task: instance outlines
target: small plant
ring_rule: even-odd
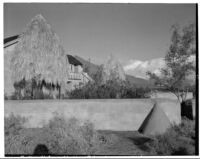
[[[15,116],[13,113],[7,117],[5,117],[5,127],[4,132],[5,130],[5,135],[15,134],[20,133],[18,132],[25,127],[23,127],[24,123],[28,120],[26,118],[19,116]]]
[[[25,137],[22,135],[21,137],[22,132],[24,128],[24,123],[28,120],[25,118],[20,116],[16,116],[13,114],[9,115],[11,116],[5,117],[5,126],[4,130],[5,136],[5,153],[8,154],[23,154],[25,148],[21,147],[21,143],[23,143]]]

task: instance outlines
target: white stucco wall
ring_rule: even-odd
[[[30,118],[27,124],[28,127],[42,127],[46,123],[53,117],[55,112],[62,115],[66,118],[74,117],[82,121],[88,120],[94,124],[95,129],[102,130],[130,131],[134,131],[138,130],[140,126],[150,111],[154,104],[156,100],[146,99],[92,99],[88,100],[27,100],[9,101],[5,101],[5,117],[12,113]],[[179,124],[181,122],[181,118],[180,105],[177,101],[165,99],[156,99],[157,102],[169,119],[171,123]]]

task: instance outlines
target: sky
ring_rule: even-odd
[[[86,59],[87,61],[90,57],[91,62],[98,64],[103,64],[110,54],[113,54],[123,65],[127,65],[131,61],[137,60],[144,61],[164,57],[170,44],[171,33],[170,29],[172,25],[177,24],[181,26],[186,24],[195,22],[196,11],[195,4],[125,4],[84,4],[62,3],[58,4],[26,3],[27,4],[4,3],[4,38],[7,37],[22,33],[26,26],[31,20],[35,16],[38,14],[42,14],[43,16],[52,27],[59,37],[62,45],[68,54],[77,55]]]

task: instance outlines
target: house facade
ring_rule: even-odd
[[[71,55],[67,55],[68,60],[69,64],[69,75],[67,85],[68,88],[66,89],[70,91],[78,87],[84,86],[84,85],[90,81],[94,81],[93,80],[87,73],[83,71],[83,64],[74,57]]]

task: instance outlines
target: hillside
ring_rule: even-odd
[[[151,81],[140,78],[135,77],[131,75],[126,75],[127,80],[131,83],[137,85],[135,86],[144,87],[149,87],[153,86],[152,82]]]
[[[84,70],[86,68],[88,69],[86,70],[88,74],[92,77],[97,71],[99,67],[99,65],[94,64],[86,60],[81,57],[77,56],[74,56],[76,59],[80,61],[83,65]],[[135,77],[131,75],[126,75],[126,79],[132,84],[135,84],[136,86],[143,87],[151,86],[152,85],[150,81],[140,78]]]

